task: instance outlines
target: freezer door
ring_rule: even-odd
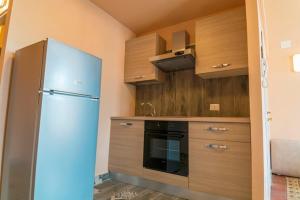
[[[42,89],[40,89],[45,91],[50,90],[54,90],[80,94],[90,95],[94,97],[99,97],[100,92],[101,64],[101,60],[96,57],[74,48],[52,39],[48,39],[46,47],[47,47],[46,51],[44,79]]]
[[[75,97],[66,95],[48,94],[43,95],[37,152],[35,178],[34,185],[34,200],[93,200],[93,190],[95,167],[98,121],[99,105],[97,100],[81,97]]]

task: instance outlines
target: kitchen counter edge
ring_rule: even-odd
[[[159,121],[180,121],[199,122],[208,122],[227,123],[250,123],[250,118],[236,117],[152,117],[134,116],[132,117],[120,116],[118,117],[111,117],[111,120],[131,120],[144,121],[148,120]]]

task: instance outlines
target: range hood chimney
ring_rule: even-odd
[[[149,58],[150,62],[160,69],[165,72],[177,71],[186,69],[190,69],[195,67],[195,54],[194,49],[190,48],[187,48],[187,47],[189,43],[189,36],[187,32],[185,31],[179,31],[181,32],[177,32],[173,33],[173,48],[171,52]]]

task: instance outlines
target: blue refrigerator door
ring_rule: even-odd
[[[52,39],[48,39],[47,42],[46,54],[45,63],[44,81],[41,90],[45,91],[54,90],[59,91],[79,94],[88,95],[95,97],[99,97],[99,91],[101,72],[101,60],[96,57],[86,53],[78,49],[69,46],[60,42],[56,41]]]
[[[93,200],[93,190],[95,167],[98,122],[99,104],[98,100],[82,97],[78,97],[66,95],[43,93],[39,134],[37,152],[34,188],[34,200]]]

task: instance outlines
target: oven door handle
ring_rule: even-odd
[[[166,134],[152,133],[147,133],[146,131],[145,135],[156,136],[162,136],[171,137],[182,138],[186,136],[182,134]]]

